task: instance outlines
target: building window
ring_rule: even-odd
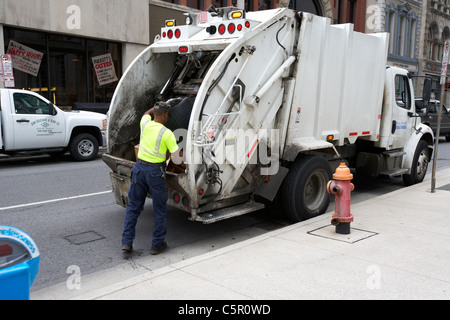
[[[321,16],[323,16],[323,14],[321,6],[317,0],[291,0],[289,6],[289,8],[293,9],[296,11],[302,11],[312,13]]]
[[[396,24],[396,20],[395,9],[392,4],[386,7],[386,32],[390,33],[389,42],[389,54],[394,54],[395,42],[394,37]]]
[[[393,3],[392,3],[386,6],[386,32],[390,33],[389,53],[390,57],[410,61],[416,61],[417,31],[417,16],[415,12],[411,10],[411,6],[402,4],[397,9]]]
[[[273,3],[273,1],[271,0],[258,0],[258,10],[263,10],[272,9]]]
[[[14,68],[15,84],[16,88],[31,90],[40,94],[57,105],[63,107],[72,107],[76,102],[105,103],[110,103],[118,81],[103,85],[99,84],[93,63],[91,58],[110,53],[117,77],[120,78],[122,68],[121,63],[121,44],[117,43],[86,39],[67,35],[61,35],[4,27],[5,51],[6,53],[11,40],[43,53],[40,67],[37,76],[18,70]]]
[[[428,30],[428,34],[427,49],[428,49],[427,56],[426,58],[431,61],[437,61],[438,59],[438,52],[437,52],[439,48],[439,35],[438,27],[436,23],[432,23],[429,28]]]

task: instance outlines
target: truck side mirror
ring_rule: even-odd
[[[423,100],[425,105],[430,101],[431,95],[431,79],[427,77],[424,80],[423,91],[422,100]]]

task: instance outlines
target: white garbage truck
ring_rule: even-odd
[[[169,19],[153,43],[137,57],[124,74],[115,92],[110,109],[107,134],[108,152],[102,158],[110,168],[113,189],[118,205],[127,206],[132,167],[136,161],[135,146],[139,144],[140,131],[139,124],[142,115],[158,101],[175,101],[167,127],[174,132],[183,151],[183,160],[173,156],[168,166],[166,181],[169,194],[168,204],[188,213],[189,219],[206,224],[258,210],[275,201],[291,220],[300,221],[325,213],[330,202],[326,186],[336,168],[342,160],[357,174],[372,176],[402,176],[407,186],[424,180],[433,147],[433,132],[415,115],[413,82],[407,71],[396,67],[387,67],[388,33],[366,34],[354,32],[352,24],[332,25],[329,19],[284,8],[254,12],[245,12],[232,7],[186,14],[185,25]]]

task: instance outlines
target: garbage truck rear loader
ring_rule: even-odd
[[[373,176],[402,176],[407,185],[421,182],[424,178],[431,153],[433,134],[430,128],[422,124],[414,112],[414,94],[411,80],[406,70],[386,66],[388,34],[369,34],[354,33],[352,24],[332,25],[329,19],[284,8],[246,13],[231,6],[207,12],[186,15],[186,25],[178,26],[170,19],[153,44],[138,56],[122,77],[111,103],[108,125],[108,152],[102,157],[111,169],[111,178],[117,203],[126,207],[131,179],[131,169],[136,161],[135,150],[140,134],[139,122],[144,112],[159,100],[177,99],[168,126],[175,134],[183,151],[183,159],[172,158],[166,180],[169,193],[168,204],[189,213],[190,220],[210,223],[261,209],[267,201],[281,200],[283,211],[294,221],[300,221],[324,213],[330,204],[326,186],[342,158],[358,173]]]

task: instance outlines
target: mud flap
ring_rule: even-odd
[[[126,208],[128,203],[128,191],[130,187],[131,183],[131,179],[127,177],[116,174],[114,172],[110,172],[110,176],[112,184],[113,191],[116,201],[117,204],[122,206],[122,207]]]

